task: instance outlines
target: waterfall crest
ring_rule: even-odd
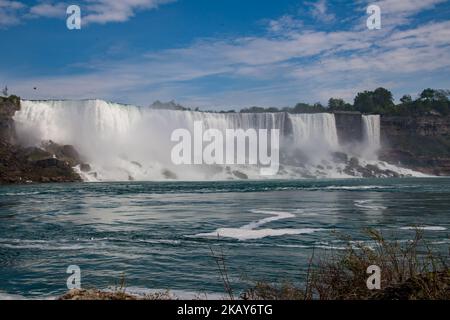
[[[100,100],[68,101],[32,101],[24,100],[20,111],[15,114],[15,119],[18,136],[23,144],[34,145],[50,140],[60,144],[72,144],[92,167],[92,172],[83,174],[84,180],[92,181],[154,180],[175,179],[186,180],[229,179],[247,177],[251,179],[259,179],[258,169],[246,165],[237,167],[216,165],[176,166],[171,162],[170,151],[174,144],[169,140],[173,130],[181,128],[192,130],[195,121],[201,121],[205,129],[212,128],[223,132],[227,129],[279,129],[281,137],[282,168],[276,178],[329,177],[347,177],[344,163],[334,162],[332,154],[340,150],[334,115],[329,113],[311,114],[261,113],[212,113],[188,111],[163,110],[112,103]],[[380,116],[363,116],[366,139],[370,145],[379,148]]]
[[[325,144],[327,148],[338,150],[339,148],[339,144],[334,114],[328,113],[318,113],[316,114],[290,114],[289,117],[292,123],[292,134],[296,146],[301,146],[311,142]]]
[[[363,133],[364,141],[366,144],[369,151],[375,154],[379,150],[381,146],[380,141],[380,115],[362,115],[363,127]]]

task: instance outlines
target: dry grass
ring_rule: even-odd
[[[311,265],[304,286],[296,286],[290,283],[279,285],[258,282],[252,287],[244,292],[241,296],[244,299],[256,300],[260,299],[309,300],[313,299],[328,300],[356,300],[379,299],[431,299],[446,300],[450,299],[450,272],[448,264],[448,254],[444,256],[434,251],[423,238],[423,233],[420,229],[416,229],[414,240],[407,242],[385,239],[381,233],[374,230],[367,230],[366,234],[373,243],[370,247],[360,242],[356,242],[346,237],[348,245],[344,251],[331,251],[315,259],[311,259]],[[378,265],[381,269],[381,290],[368,290],[366,283],[368,277],[367,268],[372,265]]]

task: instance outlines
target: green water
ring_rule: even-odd
[[[372,227],[404,240],[411,239],[414,233],[411,227],[418,225],[424,227],[425,237],[438,249],[448,254],[450,218],[450,178],[411,179],[368,179],[334,180],[269,181],[107,183],[12,186],[0,187],[0,299],[12,296],[39,297],[53,296],[66,292],[66,270],[69,265],[78,265],[81,270],[83,287],[107,288],[116,284],[124,274],[128,287],[137,292],[146,292],[152,289],[170,289],[183,293],[209,292],[222,293],[222,284],[210,248],[224,250],[232,282],[237,291],[244,288],[247,280],[283,281],[288,279],[301,282],[312,250],[340,250],[346,245],[335,232],[352,235],[356,241],[364,239],[361,229]]]

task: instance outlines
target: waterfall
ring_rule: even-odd
[[[380,115],[362,115],[363,125],[363,132],[364,142],[370,151],[376,153],[380,148]]]
[[[100,100],[66,101],[33,101],[23,100],[20,112],[16,112],[14,119],[19,139],[22,144],[38,146],[44,141],[51,140],[59,144],[69,144],[74,146],[83,157],[84,161],[90,164],[91,172],[80,173],[86,181],[162,180],[169,179],[192,180],[217,180],[243,178],[256,179],[260,178],[259,169],[249,165],[175,165],[171,158],[171,151],[175,143],[170,138],[174,130],[182,128],[193,132],[194,122],[201,121],[205,129],[217,129],[223,133],[227,129],[280,129],[280,156],[281,168],[276,178],[328,177],[348,177],[349,171],[345,169],[346,163],[341,161],[334,162],[333,155],[335,151],[342,151],[338,139],[334,114],[327,113],[311,114],[263,113],[214,113],[187,111],[164,110],[112,103]],[[364,136],[373,151],[380,147],[380,116],[363,116]]]
[[[51,140],[59,144],[69,144],[74,146],[96,172],[96,177],[101,180],[157,180],[164,179],[168,170],[181,179],[204,179],[211,171],[216,172],[217,168],[202,168],[196,165],[185,168],[173,165],[170,156],[174,142],[169,140],[174,129],[184,128],[192,132],[195,121],[202,121],[204,129],[217,129],[223,133],[227,129],[279,129],[281,134],[285,133],[286,113],[212,113],[188,111],[163,110],[112,103],[100,100],[68,101],[33,101],[23,100],[21,109],[15,116],[16,126],[21,143],[27,145],[39,145],[43,141]],[[217,178],[229,178],[221,175]]]
[[[318,113],[314,114],[290,114],[289,117],[292,123],[292,130],[294,142],[297,147],[301,147],[308,144],[319,144],[331,149],[338,149],[339,147],[336,125],[334,114],[326,113]]]

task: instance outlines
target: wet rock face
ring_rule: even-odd
[[[380,153],[380,159],[389,162],[429,174],[438,175],[450,175],[450,116],[430,116],[412,117],[381,117],[381,135],[382,149]]]
[[[7,98],[3,97],[0,97],[0,138],[8,142],[13,143],[17,140],[16,139],[13,117],[16,111],[20,110],[20,98],[13,96]]]
[[[42,144],[42,149],[50,154],[54,157],[60,160],[68,162],[72,167],[83,164],[82,158],[76,150],[74,146],[70,145],[60,145],[50,140]]]
[[[233,175],[238,178],[243,180],[247,180],[248,178],[248,176],[246,174],[236,170],[232,172]]]
[[[341,144],[360,142],[363,136],[362,117],[361,112],[352,112],[338,111],[334,113],[338,137]]]
[[[394,178],[405,177],[393,171],[380,168],[378,166],[370,164],[365,165],[361,165],[358,159],[353,156],[346,164],[345,168],[343,170],[344,173],[348,175],[366,178]]]
[[[91,166],[89,164],[85,163],[84,163],[80,165],[80,170],[83,172],[90,172],[91,170]]]
[[[44,151],[37,148],[29,148],[25,149],[0,140],[0,184],[16,184],[41,182],[45,183],[52,182],[72,182],[81,181],[80,176],[74,172],[69,163],[52,157],[47,157],[49,154]]]
[[[162,172],[162,175],[167,179],[177,179],[177,175],[171,171],[166,169],[165,168]]]

